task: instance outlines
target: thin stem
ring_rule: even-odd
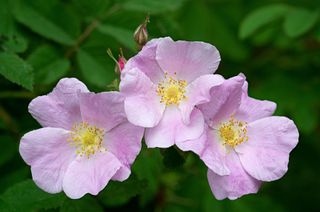
[[[111,15],[115,12],[120,9],[119,5],[116,4],[110,8],[106,13],[99,18],[100,17],[98,17],[91,22],[85,29],[81,35],[79,37],[74,45],[66,51],[65,56],[67,58],[68,58],[72,57],[75,52],[77,52],[80,47],[80,46],[91,34],[100,23],[102,21],[106,18]]]
[[[70,58],[79,48],[80,46],[89,36],[98,25],[99,23],[100,22],[96,19],[91,22],[90,25],[88,25],[84,31],[77,40],[74,46],[73,45],[70,49],[69,48],[65,54],[66,59],[67,58]]]

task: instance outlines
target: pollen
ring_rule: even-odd
[[[76,147],[76,154],[82,157],[82,156],[86,156],[88,158],[93,155],[97,152],[103,152],[106,150],[102,145],[103,138],[105,133],[104,134],[104,130],[97,127],[93,125],[89,125],[89,124],[85,122],[81,122],[74,125],[70,133],[70,136],[67,141],[73,146]]]
[[[173,77],[167,75],[169,74],[165,73],[165,79],[159,83],[157,89],[157,93],[161,98],[160,102],[166,104],[167,106],[172,105],[179,105],[179,103],[188,98],[185,96],[187,83],[185,80],[177,80],[176,77],[176,72]]]
[[[232,116],[231,116],[229,120],[220,124],[220,126],[218,130],[220,138],[221,138],[223,145],[228,145],[228,146],[233,148],[238,145],[245,141],[248,141],[247,130],[247,124],[248,123],[237,120]]]

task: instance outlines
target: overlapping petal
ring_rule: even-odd
[[[73,199],[77,199],[82,197],[87,193],[94,195],[96,195],[107,185],[109,181],[116,173],[121,167],[121,163],[112,153],[108,152],[104,152],[102,153],[97,153],[89,159],[85,157],[80,157],[75,160],[70,164],[68,169],[65,174],[63,181],[63,189],[67,196]]]
[[[63,129],[47,127],[32,131],[24,135],[21,140],[19,150],[22,157],[27,164],[31,166],[32,175],[33,179],[38,186],[47,192],[52,193],[59,193],[62,189],[62,182],[69,165],[75,157],[75,149],[71,147],[67,140],[70,135],[69,131]]]
[[[217,75],[210,74],[206,75],[203,75],[196,79],[188,85],[186,89],[186,93],[187,99],[184,101],[180,103],[179,108],[181,112],[182,117],[185,124],[189,124],[190,122],[190,115],[196,105],[202,104],[210,101],[210,89],[215,86],[222,84],[224,82],[224,78],[220,75]]]
[[[226,175],[230,174],[230,171],[227,162],[228,153],[226,148],[220,144],[222,143],[221,142],[218,137],[216,131],[209,128],[208,128],[206,132],[207,138],[204,148],[200,155],[200,159],[205,163],[208,168],[212,170],[219,175]]]
[[[176,73],[177,78],[191,82],[202,75],[210,74],[214,73],[217,69],[221,60],[219,52],[215,47],[207,43],[201,42],[175,41],[171,39],[163,39],[158,45],[156,55],[156,59],[158,63],[162,70],[172,76]]]
[[[186,140],[182,141],[177,141],[176,143],[177,147],[183,151],[191,151],[197,154],[197,155],[201,155],[205,148],[207,140],[207,135],[206,130],[205,128],[204,131],[200,137],[195,139]],[[206,128],[206,126],[204,127]]]
[[[224,120],[228,118],[236,112],[240,104],[242,92],[241,89],[245,79],[241,76],[237,76],[226,80],[220,85],[212,87],[210,93],[211,97],[210,102],[203,104],[198,106],[203,113],[207,122],[210,126],[214,126]]]
[[[71,129],[73,124],[81,121],[81,116],[79,104],[78,93],[81,92],[89,92],[87,88],[83,83],[78,80],[74,78],[65,78],[60,80],[57,85],[52,92],[47,95],[41,96],[34,99],[29,105],[29,111],[34,118],[44,127],[57,127],[67,129]]]
[[[200,137],[204,130],[204,121],[202,113],[198,109],[194,109],[191,115],[190,124],[186,126],[183,122],[179,109],[175,107],[167,107],[164,113],[163,117],[158,125],[154,128],[146,129],[145,139],[148,147],[157,147],[166,148],[171,146],[177,142],[181,142],[183,141],[195,139]]]
[[[156,87],[146,75],[138,69],[135,68],[125,72],[122,72],[122,79],[120,85],[120,90],[126,97],[124,103],[125,110],[128,120],[132,123],[138,126],[145,127],[153,127],[157,125],[161,119],[166,105],[160,103],[160,99],[156,92]]]
[[[87,92],[89,93],[83,93],[79,94],[79,99],[81,112],[82,116],[82,120],[92,125],[94,125],[105,130],[106,132],[125,121],[127,121],[125,113],[123,104],[124,100],[123,96],[118,92],[104,92],[96,94]]]
[[[227,198],[233,200],[247,194],[256,193],[261,185],[261,182],[255,179],[248,174],[246,172],[243,168],[241,164],[237,154],[232,151],[228,153],[227,162],[228,166],[230,169],[230,174],[225,176],[221,176],[209,169],[207,175],[210,187],[215,197],[220,200]]]
[[[151,81],[156,84],[163,79],[164,75],[163,71],[160,67],[156,59],[156,50],[160,42],[164,41],[162,40],[171,39],[167,37],[166,38],[162,38],[154,39],[148,42],[137,55],[128,60],[123,71],[124,72],[137,68],[150,78]]]
[[[289,154],[293,148],[297,145],[299,134],[297,129],[293,121],[285,117],[272,116],[255,121],[249,124],[247,128],[249,140],[236,147],[236,151],[238,152],[241,162],[244,168],[250,175],[259,180],[268,181],[276,180],[282,177],[286,172],[288,168]]]
[[[265,100],[259,100],[252,98],[248,96],[248,84],[246,81],[243,86],[242,93],[241,103],[235,115],[235,119],[236,118],[243,121],[250,122],[257,120],[261,118],[267,117],[272,115],[276,109],[276,104],[273,102]]]
[[[117,175],[112,179],[122,181],[128,178],[131,172],[130,167],[134,161],[141,149],[141,142],[144,132],[144,128],[133,125],[127,121],[114,128],[105,135],[104,144],[108,152],[109,151],[115,155],[122,165],[121,169],[117,173]]]

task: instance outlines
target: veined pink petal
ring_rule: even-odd
[[[182,142],[188,140],[192,140],[198,138],[202,135],[204,128],[204,120],[202,114],[198,109],[194,109],[191,115],[191,120],[189,125],[185,125],[182,120],[181,114],[177,107],[173,106],[168,106],[165,111],[163,117],[158,125],[153,128],[147,129],[146,130],[145,138],[147,146],[150,148],[155,147],[165,148],[169,147],[178,142]]]
[[[110,152],[107,151],[102,153],[97,153],[89,158],[85,157],[79,157],[70,164],[63,181],[63,189],[67,196],[73,199],[77,199],[82,197],[87,193],[94,195],[96,195],[107,185],[109,181],[116,173],[122,166],[119,160]]]
[[[255,179],[245,172],[242,166],[236,153],[232,151],[227,155],[227,162],[230,169],[230,174],[225,176],[221,176],[213,172],[212,170],[208,169],[208,173],[207,175],[210,187],[215,197],[220,200],[227,198],[233,200],[238,198],[244,195],[253,193],[257,193],[258,190],[261,184],[261,182]]]
[[[231,173],[227,164],[228,151],[221,143],[218,138],[216,130],[214,130],[208,127],[205,128],[207,128],[206,133],[206,137],[207,137],[205,145],[200,155],[199,155],[201,160],[205,163],[208,168],[212,170],[219,175],[227,175]]]
[[[158,45],[156,52],[156,59],[162,70],[172,76],[176,73],[178,79],[183,80],[190,82],[194,80],[202,75],[210,74],[214,73],[217,69],[220,62],[220,55],[217,49],[213,46],[207,43],[201,42],[174,41],[171,39],[163,39]]]
[[[198,138],[203,134],[204,130],[204,124],[205,126],[203,114],[202,115],[201,111],[196,108],[193,108],[195,109],[191,112],[190,119],[190,123],[186,124],[183,122],[181,114],[177,118],[178,121],[176,126],[175,141],[176,143],[181,142],[188,140],[192,140]]]
[[[183,151],[191,151],[200,156],[204,150],[204,149],[206,146],[207,137],[206,128],[199,138],[182,141],[176,141],[176,143],[177,147]]]
[[[211,98],[210,102],[204,104],[198,105],[199,109],[203,112],[205,118],[206,118],[207,122],[210,126],[214,126],[227,119],[236,112],[240,104],[241,97],[242,91],[241,89],[245,79],[241,76],[236,76],[224,81],[221,85],[215,86],[210,91]]]
[[[166,105],[160,103],[160,98],[156,92],[156,87],[146,75],[138,69],[132,69],[122,73],[122,79],[120,85],[120,89],[121,93],[125,95],[126,98],[124,104],[126,114],[129,121],[135,125],[143,127],[152,127],[156,126],[159,122],[163,114]]]
[[[83,121],[96,126],[102,128],[106,131],[110,130],[121,123],[127,121],[126,116],[124,110],[124,97],[118,92],[103,92],[101,93],[83,93],[79,94],[80,106]]]
[[[179,122],[179,111],[176,109],[169,107],[168,106],[164,112],[163,116],[159,123],[159,124],[152,128],[147,128],[146,130],[145,137],[145,141],[148,147],[151,148],[158,147],[162,148],[166,148],[171,146],[174,145],[175,141],[175,127],[177,123],[175,122]]]
[[[248,84],[246,81],[243,86],[242,93],[241,103],[235,115],[235,119],[236,118],[243,121],[250,122],[266,117],[271,116],[274,112],[276,109],[276,103],[270,101],[264,100],[259,100],[252,98],[248,96]]]
[[[272,181],[281,178],[286,172],[288,168],[289,154],[293,148],[297,145],[299,136],[298,131],[293,121],[285,117],[272,116],[255,121],[251,123],[247,126],[248,136],[249,140],[237,146],[236,149],[238,153],[242,164],[244,168],[250,175],[259,180],[266,181]]]
[[[75,157],[75,149],[71,147],[67,140],[70,134],[69,131],[63,129],[57,128],[52,128],[48,127],[32,131],[24,135],[21,140],[19,150],[22,157],[27,164],[31,166],[31,170],[33,179],[38,186],[45,191],[51,193],[57,193],[62,191],[62,182],[66,171],[69,165]]]
[[[131,172],[130,167],[139,153],[141,149],[141,142],[144,132],[144,128],[133,125],[127,121],[114,128],[110,131],[106,133],[104,141],[104,145],[106,149],[116,156],[123,166],[122,168],[118,170],[117,175],[118,176],[114,176],[114,180],[122,181],[128,178]]]
[[[41,96],[34,99],[29,105],[29,111],[34,118],[44,127],[55,127],[67,129],[71,129],[74,123],[81,121],[81,117],[78,96],[78,92],[88,92],[87,87],[83,83],[78,80],[74,78],[64,78],[59,81],[57,85],[52,92],[47,95]]]
[[[166,38],[162,38],[154,39],[148,42],[137,55],[128,60],[123,71],[127,71],[132,69],[137,68],[150,78],[152,82],[156,84],[163,79],[164,75],[163,71],[156,60],[156,50],[160,42],[167,39],[171,39],[167,37]]]
[[[224,82],[224,78],[220,75],[206,74],[208,75],[203,75],[199,77],[189,84],[186,89],[186,94],[187,98],[186,100],[181,102],[179,106],[183,120],[185,124],[189,124],[190,120],[190,115],[196,105],[205,103],[210,101],[211,96],[210,93],[210,89],[215,86],[217,86],[223,83]]]

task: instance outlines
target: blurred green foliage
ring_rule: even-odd
[[[319,211],[320,169],[320,142],[320,2],[316,0],[285,0],[281,1],[271,0],[252,1],[247,0],[79,0],[0,0],[0,174],[0,211],[146,211]],[[223,58],[218,72],[228,78],[241,72],[245,74],[250,85],[249,92],[253,97],[275,101],[278,105],[277,115],[286,115],[294,120],[300,131],[300,142],[291,155],[288,173],[279,181],[264,184],[258,194],[245,196],[235,201],[224,200],[220,201],[215,200],[207,183],[205,167],[197,157],[190,153],[182,153],[173,148],[165,150],[143,148],[134,165],[131,177],[124,183],[112,182],[96,197],[88,195],[79,200],[70,200],[63,193],[52,195],[42,191],[32,182],[29,168],[21,159],[18,152],[19,139],[24,133],[40,127],[27,112],[27,106],[32,98],[49,92],[61,77],[76,77],[85,82],[92,91],[106,91],[113,86],[108,86],[118,77],[114,72],[114,62],[107,55],[106,51],[108,47],[117,55],[121,46],[127,59],[134,55],[137,51],[132,35],[136,27],[143,21],[147,14],[151,14],[148,28],[150,37],[170,36],[175,39],[205,41],[217,46]]]

